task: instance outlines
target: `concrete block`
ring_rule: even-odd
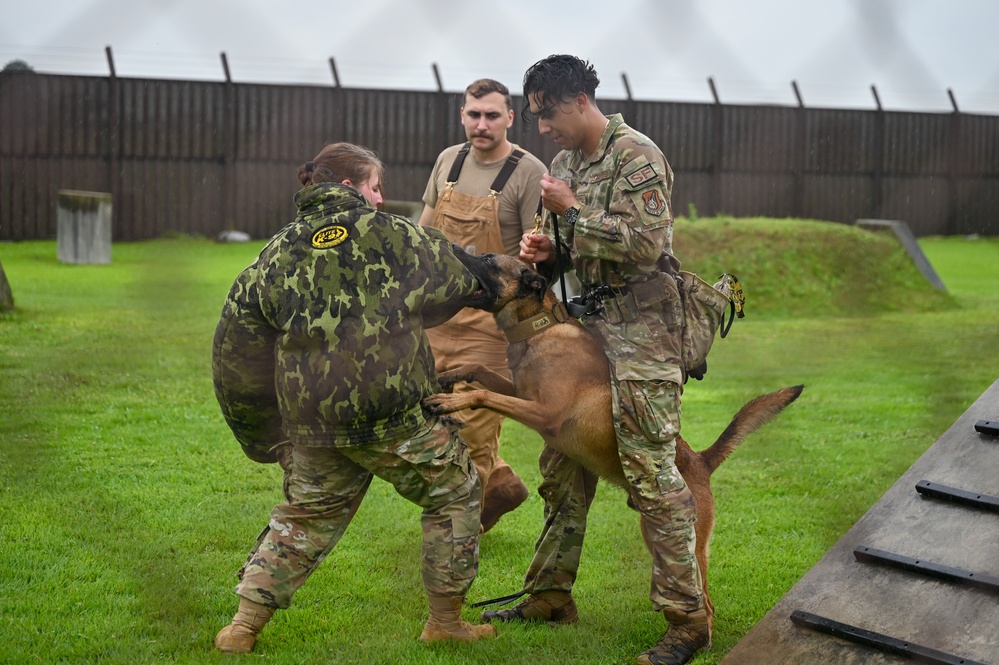
[[[111,244],[112,198],[109,193],[68,190],[58,190],[57,195],[57,250],[58,260],[65,263],[106,264],[111,263]]]

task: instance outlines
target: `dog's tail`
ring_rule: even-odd
[[[698,454],[711,472],[721,465],[744,439],[771,420],[800,395],[804,387],[803,384],[784,388],[775,392],[757,397],[743,406],[715,442],[708,448]]]

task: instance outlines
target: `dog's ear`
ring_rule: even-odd
[[[520,281],[521,290],[526,293],[531,295],[541,302],[544,298],[547,289],[547,280],[539,273],[531,269],[525,269],[521,272]]]

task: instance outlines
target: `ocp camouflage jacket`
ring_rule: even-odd
[[[226,300],[214,339],[213,366],[216,395],[227,423],[249,457],[264,462],[274,461],[270,448],[286,438],[300,445],[358,445],[377,440],[410,437],[426,423],[420,407],[421,398],[438,390],[434,362],[424,327],[443,322],[461,308],[460,300],[477,290],[479,284],[454,255],[448,239],[436,229],[418,227],[405,219],[372,210],[355,190],[344,185],[325,183],[306,187],[295,196],[298,218],[273,237],[253,264],[238,276]]]

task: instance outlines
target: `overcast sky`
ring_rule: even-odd
[[[597,97],[624,98],[623,72],[636,99],[712,101],[707,79],[712,76],[722,102],[796,105],[791,81],[796,80],[806,106],[874,109],[873,83],[886,110],[950,111],[949,87],[964,112],[999,114],[999,0],[562,0],[555,2],[544,0],[366,0],[342,1],[215,0],[0,0],[0,65],[19,58],[42,72],[96,75],[109,73],[104,47],[111,45],[119,77],[223,80],[220,52],[226,53],[234,82],[332,84],[329,58],[334,57],[342,86],[436,90],[432,64],[437,63],[445,91],[460,91],[475,77],[496,77],[518,93],[524,69],[550,53],[572,53],[593,62],[602,80]]]

